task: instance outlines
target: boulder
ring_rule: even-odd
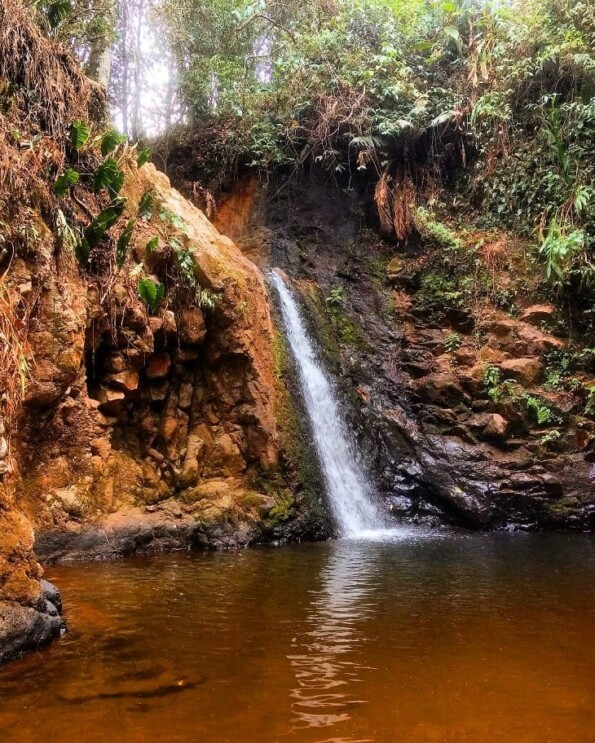
[[[516,340],[515,347],[516,352],[531,355],[536,355],[540,356],[551,350],[564,348],[565,344],[563,341],[549,334],[544,333],[528,324],[522,324],[519,328]]]
[[[394,281],[398,279],[399,275],[403,269],[403,260],[398,256],[394,256],[390,261],[387,266],[386,271],[387,277],[389,281]]]
[[[185,410],[191,407],[194,389],[194,384],[190,381],[186,382],[183,382],[180,386],[178,397],[178,405],[181,409]]]
[[[446,372],[441,372],[428,375],[415,383],[415,388],[417,395],[425,401],[447,407],[468,400],[467,396],[459,384],[458,380],[453,374]]]
[[[91,441],[91,450],[93,454],[100,457],[104,460],[107,459],[112,447],[110,442],[108,438],[104,437],[99,437]]]
[[[36,608],[0,600],[0,663],[18,656],[27,651],[34,650],[48,643],[51,639],[60,635],[65,631],[65,625],[58,612],[58,608],[51,601],[46,600],[43,606]]]
[[[543,373],[543,366],[536,358],[519,358],[505,360],[498,364],[504,378],[511,378],[526,386],[533,386],[539,382]]]
[[[486,424],[482,432],[482,437],[486,439],[498,442],[502,442],[506,440],[509,430],[509,423],[504,417],[496,413],[485,416],[487,417]]]
[[[192,347],[184,347],[176,350],[176,354],[175,356],[176,360],[182,363],[186,363],[191,362],[198,360],[200,356],[200,352],[198,348]]]
[[[464,389],[473,395],[481,395],[485,390],[485,380],[486,364],[484,363],[478,363],[469,368],[466,368],[458,373],[458,379]]]
[[[549,304],[535,304],[525,309],[520,318],[521,321],[534,325],[540,325],[543,323],[551,322],[554,318],[555,314],[555,308]]]
[[[499,337],[503,337],[511,335],[517,326],[516,321],[505,315],[496,315],[488,321],[485,325],[487,331]]]
[[[127,368],[128,364],[122,353],[115,352],[108,355],[104,363],[104,367],[107,372],[112,373],[119,373],[125,371]]]
[[[475,362],[477,355],[475,348],[468,346],[463,346],[457,350],[454,355],[457,364],[463,366],[472,366]]]
[[[123,391],[109,388],[102,385],[99,390],[98,396],[99,404],[99,410],[106,415],[118,415],[122,410],[126,395]]]
[[[167,353],[155,353],[149,358],[145,368],[145,372],[148,379],[153,380],[162,380],[168,376],[172,366],[171,356]]]
[[[497,364],[503,361],[505,357],[503,353],[497,348],[495,348],[489,345],[485,345],[479,350],[478,355],[480,360],[489,364]]]
[[[198,345],[204,340],[206,333],[206,326],[202,311],[198,308],[186,308],[181,311],[178,324],[179,328],[179,336],[181,344],[192,345]]]
[[[105,379],[109,386],[115,389],[125,392],[132,392],[138,390],[139,380],[139,374],[136,372],[131,370],[128,370],[113,374],[106,375]]]
[[[163,402],[166,398],[169,391],[169,382],[165,380],[151,385],[149,389],[149,395],[152,402]]]

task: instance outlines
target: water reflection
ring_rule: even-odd
[[[399,740],[408,743],[543,743],[548,740],[581,743],[592,740],[595,655],[595,544],[589,537],[562,535],[482,535],[406,533],[402,530],[377,538],[222,554],[184,554],[86,565],[52,567],[47,574],[64,590],[71,633],[47,650],[0,669],[0,743],[54,743],[59,741],[158,743],[386,743]]]
[[[379,587],[377,579],[379,552],[367,543],[350,540],[336,543],[320,573],[321,583],[319,588],[313,592],[306,624],[306,631],[300,636],[293,639],[292,646],[297,651],[287,657],[292,665],[297,685],[291,692],[293,718],[292,723],[295,728],[323,728],[347,722],[355,709],[367,701],[357,687],[365,671],[371,670],[365,662],[364,644],[375,640],[362,629],[365,621],[376,612]],[[324,739],[336,743],[343,741],[362,743],[372,738],[333,737]]]

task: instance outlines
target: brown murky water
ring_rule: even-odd
[[[595,545],[589,537],[577,535],[428,535],[414,534],[391,541],[349,541],[222,554],[177,554],[155,558],[50,568],[46,573],[63,590],[71,633],[49,649],[0,670],[0,740],[4,742],[60,742],[301,743],[427,742],[478,743],[587,743],[595,740]]]

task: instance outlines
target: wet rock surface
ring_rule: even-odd
[[[28,651],[34,650],[46,644],[66,631],[66,626],[60,615],[62,608],[61,596],[57,588],[47,581],[40,580],[41,594],[33,604],[28,606],[14,601],[0,600],[0,663],[17,657]]]
[[[351,195],[328,184],[306,179],[280,191],[268,206],[264,221],[273,234],[271,263],[285,268],[295,278],[327,362],[339,379],[361,442],[368,451],[370,468],[376,473],[378,486],[397,515],[428,522],[447,519],[476,528],[592,528],[595,522],[595,488],[589,454],[595,432],[594,422],[581,418],[573,396],[543,388],[544,354],[565,347],[565,341],[542,329],[552,320],[553,307],[542,304],[528,306],[515,317],[488,306],[466,323],[445,313],[437,327],[425,313],[416,312],[417,269],[410,269],[417,257],[382,242],[374,231],[362,226],[361,206],[366,194]],[[536,408],[542,402],[567,426],[558,440],[557,433],[548,438],[521,408],[520,397]],[[491,399],[486,388],[486,370],[496,368],[499,378],[518,386],[517,400]],[[333,292],[339,286],[344,298],[333,307]]]

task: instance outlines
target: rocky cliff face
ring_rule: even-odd
[[[157,541],[163,544],[245,542],[254,538],[253,524],[274,505],[274,500],[262,492],[255,480],[276,468],[278,456],[274,401],[273,335],[265,287],[258,271],[227,238],[222,237],[199,210],[187,203],[151,165],[127,178],[127,210],[136,214],[139,199],[150,190],[164,220],[157,215],[138,230],[133,249],[155,275],[166,282],[164,251],[176,235],[190,245],[202,289],[212,294],[214,307],[207,309],[183,303],[150,314],[126,275],[112,278],[106,312],[105,286],[53,262],[50,239],[35,251],[34,261],[18,260],[10,272],[22,284],[39,286],[39,300],[28,338],[35,359],[13,445],[21,479],[19,490],[23,509],[36,526],[38,555],[46,559],[76,555],[119,554]],[[141,255],[151,236],[158,236],[161,244],[149,256]]]
[[[299,501],[297,462],[285,446],[296,419],[280,378],[282,364],[262,274],[200,211],[183,198],[153,166],[139,164],[137,150],[119,141],[107,155],[101,153],[103,96],[80,72],[70,55],[40,34],[25,8],[9,0],[0,1],[0,100],[0,323],[0,661],[47,641],[63,630],[58,592],[44,581],[38,561],[116,556],[140,550],[243,545],[258,540],[313,533]],[[125,183],[112,190],[97,182],[101,168],[109,166]],[[70,171],[77,179],[61,191],[58,182]],[[74,139],[89,129],[86,148]],[[105,218],[114,212],[117,218],[106,226]]]
[[[10,651],[11,635],[29,635],[33,644],[55,631],[53,614],[44,614],[46,603],[39,581],[41,572],[33,555],[34,537],[37,557],[44,560],[118,555],[140,550],[190,546],[222,546],[244,544],[278,531],[294,500],[279,470],[274,339],[265,285],[256,267],[194,207],[184,200],[151,165],[139,170],[131,164],[125,193],[128,213],[135,214],[142,196],[150,191],[160,211],[138,229],[131,249],[137,261],[145,261],[156,280],[167,281],[166,251],[171,240],[182,239],[192,253],[201,288],[212,298],[212,307],[173,301],[151,314],[128,275],[112,276],[108,288],[102,280],[82,274],[72,256],[56,253],[54,235],[39,214],[30,214],[36,225],[33,247],[14,256],[7,281],[9,290],[23,298],[35,294],[26,341],[31,361],[21,412],[13,423],[10,452],[5,446],[0,557],[4,636],[0,645]],[[151,237],[159,237],[159,245],[147,256],[145,246]]]
[[[586,394],[594,380],[587,367],[565,383],[556,376],[568,359],[585,355],[579,341],[569,342],[569,328],[559,320],[564,310],[544,298],[539,271],[530,260],[530,247],[512,236],[470,230],[446,235],[453,245],[440,245],[430,233],[404,249],[380,238],[371,213],[366,211],[366,190],[350,191],[311,176],[272,186],[269,200],[260,193],[253,197],[254,211],[250,217],[245,202],[251,188],[244,186],[228,203],[239,203],[233,225],[241,244],[251,249],[255,227],[267,236],[268,262],[285,267],[301,287],[303,300],[330,366],[334,369],[354,412],[353,420],[380,488],[398,516],[431,522],[449,520],[480,528],[591,528],[595,499],[593,460],[595,427]],[[240,221],[248,231],[243,239],[238,236]]]

